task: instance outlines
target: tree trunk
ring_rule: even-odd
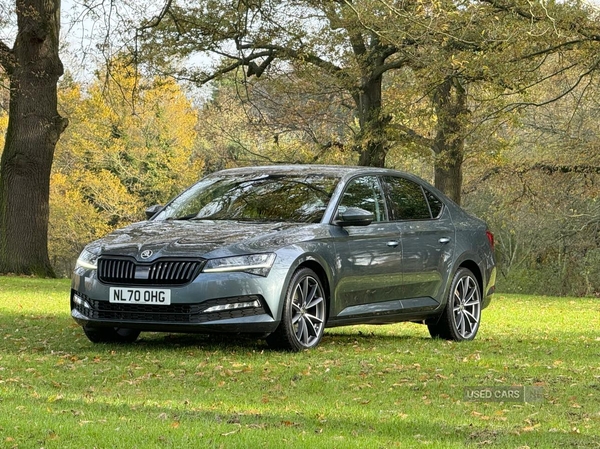
[[[458,79],[454,77],[449,77],[441,84],[437,88],[434,94],[434,105],[437,117],[437,130],[432,149],[435,155],[435,186],[456,202],[457,204],[461,204],[462,174],[462,166],[464,159],[464,121],[468,112],[466,105],[466,92]]]
[[[0,164],[0,273],[32,274],[44,276],[53,276],[53,271],[48,257],[47,238],[49,211],[49,191],[50,175],[55,146],[67,123],[57,112],[57,83],[64,70],[58,54],[60,19],[60,0],[17,0],[18,34],[8,63],[3,64],[9,76],[10,86],[9,120],[5,145]]]
[[[359,121],[360,131],[357,144],[360,152],[359,161],[359,165],[365,166],[384,167],[387,151],[386,131],[385,130],[386,122],[381,113],[382,103],[382,76],[371,78],[364,83],[359,94],[355,96],[355,100],[357,108]]]

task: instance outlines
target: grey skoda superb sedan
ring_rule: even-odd
[[[298,351],[317,346],[326,327],[359,324],[379,324],[410,321],[426,324],[432,336],[459,341],[473,339],[479,330],[482,309],[489,305],[495,286],[494,238],[483,221],[470,215],[429,184],[413,175],[386,169],[359,167],[297,165],[242,168],[220,171],[207,176],[167,204],[148,209],[148,220],[127,226],[85,246],[73,272],[70,304],[72,316],[92,342],[133,342],[142,331],[215,333],[248,333],[265,338],[271,347]]]

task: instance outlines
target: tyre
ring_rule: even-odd
[[[322,283],[318,276],[311,269],[301,268],[294,273],[288,287],[283,307],[281,321],[276,331],[267,337],[267,342],[271,348],[293,351],[299,351],[316,347],[322,339],[326,317],[326,303]]]
[[[84,326],[83,331],[89,340],[94,343],[131,343],[137,340],[137,339],[141,331],[127,328],[107,327],[88,327]]]
[[[457,341],[471,340],[475,338],[479,328],[481,315],[481,290],[476,278],[471,271],[465,268],[460,268],[454,276],[445,309],[437,323],[428,325],[430,335],[434,338],[440,338]]]

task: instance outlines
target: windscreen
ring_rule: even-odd
[[[156,220],[200,220],[204,219],[221,220],[315,223],[320,222],[339,178],[331,176],[304,174],[289,174],[281,175],[266,174],[262,175],[211,176],[204,179],[178,197],[157,216]]]

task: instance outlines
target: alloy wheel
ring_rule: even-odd
[[[477,332],[479,326],[481,314],[481,297],[477,282],[469,273],[463,276],[455,283],[455,287],[452,296],[453,300],[452,307],[454,327],[461,339],[468,340],[473,338]]]
[[[307,275],[298,280],[294,288],[291,304],[292,306],[291,321],[295,336],[299,344],[307,348],[315,345],[321,337],[325,318],[325,303],[321,286],[317,279],[309,275]]]

